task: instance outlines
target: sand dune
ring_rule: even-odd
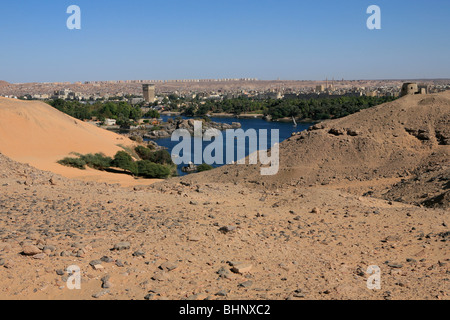
[[[39,169],[56,173],[69,178],[111,183],[119,183],[125,186],[140,184],[148,184],[154,182],[150,180],[136,180],[130,176],[120,175],[88,169],[84,171],[58,165],[57,161],[75,152],[83,154],[101,152],[112,157],[117,151],[122,150],[121,146],[128,146],[134,143],[127,138],[73,118],[59,111],[44,103],[32,101],[28,102],[12,99],[0,98],[0,152],[19,162],[27,163]]]

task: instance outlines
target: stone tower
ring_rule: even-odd
[[[417,83],[404,83],[402,87],[400,96],[411,95],[417,94],[420,93],[419,90]]]
[[[155,85],[153,84],[143,84],[143,93],[145,102],[149,103],[153,103],[155,100]]]

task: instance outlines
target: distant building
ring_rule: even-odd
[[[116,120],[114,119],[105,119],[104,124],[108,126],[111,126],[116,125]]]
[[[369,97],[376,97],[378,96],[378,92],[376,90],[374,91],[367,91],[365,95]]]
[[[429,92],[429,87],[425,85],[419,85],[416,83],[404,83],[401,90],[400,96],[402,97],[407,95],[422,94],[428,94]]]
[[[130,100],[129,98],[129,102],[132,106],[133,105],[139,104],[145,101],[147,102],[149,101],[147,101],[143,98],[131,98]]]
[[[272,99],[277,100],[282,99],[282,94],[279,92],[271,92],[267,93],[267,99]]]
[[[153,103],[155,100],[155,85],[153,84],[143,84],[143,90],[144,98],[145,102],[149,103]]]

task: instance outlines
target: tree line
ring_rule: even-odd
[[[227,113],[237,115],[245,113],[256,113],[263,114],[274,120],[287,117],[294,117],[300,119],[323,120],[327,119],[344,117],[348,115],[386,102],[393,101],[395,97],[370,97],[366,96],[354,97],[343,96],[341,97],[304,99],[303,98],[291,99],[273,99],[259,100],[243,97],[229,99],[225,99],[221,101],[215,100],[208,100],[204,102],[200,102],[192,101],[179,109],[185,116],[202,117],[209,113]]]
[[[118,125],[128,124],[130,120],[136,121],[143,117],[143,113],[140,106],[134,106],[125,101],[115,102],[110,101],[102,103],[103,102],[98,102],[91,104],[85,104],[78,101],[68,101],[60,99],[56,99],[48,101],[49,104],[60,111],[80,120],[88,120],[96,118],[97,120],[102,121],[106,119],[116,119]]]

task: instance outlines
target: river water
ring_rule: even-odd
[[[243,118],[221,117],[210,117],[212,122],[231,124],[233,122],[239,122],[242,126],[242,130],[246,131],[254,128],[258,134],[261,129],[266,129],[268,134],[267,137],[267,146],[264,148],[260,148],[259,139],[259,133],[258,136],[258,150],[269,149],[273,146],[274,143],[283,141],[290,137],[294,131],[295,132],[303,131],[310,127],[313,123],[299,123],[295,128],[292,122],[271,122],[257,118]],[[223,160],[219,163],[212,164],[213,167],[218,167],[231,161],[239,161],[240,155],[245,154],[245,157],[249,155],[250,144],[247,138],[245,145],[238,145],[237,140],[234,145],[234,159],[230,159],[226,157],[226,143],[224,143]],[[151,139],[159,145],[167,148],[170,153],[172,153],[173,148],[183,140],[181,139],[172,142],[172,138],[165,138],[161,139]],[[212,142],[208,141],[204,141],[200,138],[192,138],[191,151],[185,150],[194,163],[194,148],[196,144],[201,145],[202,151]],[[272,139],[271,130],[278,130],[279,137],[277,141]],[[180,164],[178,167],[178,173],[181,177],[186,174],[181,169],[187,164]],[[170,118],[176,118],[164,115],[160,118],[165,122]],[[226,132],[223,132],[223,141],[226,142]],[[179,155],[184,157],[184,151]],[[187,117],[181,117],[184,119],[191,119]]]

